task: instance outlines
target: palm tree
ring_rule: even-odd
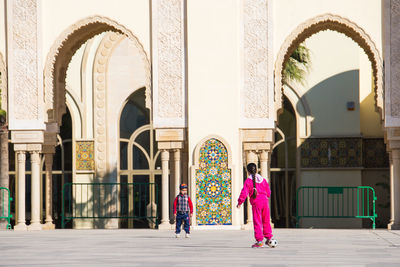
[[[296,82],[304,85],[306,76],[306,74],[309,70],[311,66],[311,62],[310,51],[304,44],[300,44],[294,51],[289,58],[285,65],[283,73],[283,79],[284,83],[292,82]]]
[[[9,188],[9,158],[8,151],[9,153],[8,146],[8,129],[6,111],[2,109],[1,101],[7,101],[2,99],[1,98],[2,94],[1,93],[1,85],[0,87],[0,187],[4,187]],[[8,208],[7,201],[0,199],[0,206],[0,211],[8,212]],[[7,224],[6,220],[0,220],[0,229],[5,229]],[[3,81],[1,78],[2,73],[0,73],[0,85]]]

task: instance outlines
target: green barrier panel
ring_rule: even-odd
[[[373,188],[368,186],[346,187],[332,187],[310,186],[300,186],[296,192],[296,220],[297,218],[296,227],[298,227],[301,218],[368,218],[372,220],[372,226],[375,230],[375,222],[377,215],[375,211],[375,203],[377,199]]]
[[[4,187],[0,187],[0,219],[6,219],[8,223],[7,225],[7,229],[11,229],[11,222],[10,222],[12,217],[11,212],[11,204],[12,198],[9,189]]]
[[[136,220],[147,220],[151,226],[158,227],[158,217],[157,212],[158,204],[158,186],[154,183],[68,183],[63,186],[62,193],[62,228],[65,228],[66,222],[75,219],[126,219],[131,221]]]

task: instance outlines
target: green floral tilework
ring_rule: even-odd
[[[228,155],[226,147],[221,142],[213,138],[206,141],[202,146],[200,150],[199,169],[196,170],[196,203],[197,215],[196,217],[198,225],[232,225],[231,180],[231,171],[228,167]]]

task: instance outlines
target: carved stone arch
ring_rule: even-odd
[[[81,20],[67,28],[57,39],[52,46],[47,56],[44,72],[44,90],[45,94],[44,98],[47,115],[46,122],[56,122],[60,123],[62,116],[65,112],[65,80],[68,64],[77,50],[89,39],[103,32],[110,31],[116,32],[127,36],[134,44],[137,48],[140,54],[146,69],[146,107],[150,109],[151,103],[151,72],[149,59],[142,45],[136,36],[128,29],[122,25],[108,18],[99,16],[92,16]]]
[[[308,20],[301,24],[286,38],[279,51],[275,63],[275,87],[275,110],[279,113],[282,108],[283,80],[283,74],[284,66],[292,53],[305,39],[321,31],[328,30],[332,30],[346,35],[354,41],[364,50],[372,64],[373,75],[374,79],[375,101],[376,108],[380,113],[382,117],[384,113],[383,110],[384,107],[383,102],[384,97],[383,84],[383,66],[379,51],[369,35],[360,27],[353,22],[345,18],[331,14],[324,14]]]
[[[8,94],[7,89],[8,91],[7,84],[7,71],[5,62],[2,53],[0,53],[0,67],[1,81],[0,83],[1,93],[0,97],[1,101],[1,109],[7,111],[8,105]]]

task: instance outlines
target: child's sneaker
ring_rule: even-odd
[[[188,238],[190,238],[190,234],[188,233],[186,233],[185,237]]]
[[[179,238],[180,236],[179,232],[178,234],[177,232],[175,235],[176,238]]]
[[[262,248],[263,246],[263,242],[262,241],[258,242],[258,241],[252,245],[252,248]]]

